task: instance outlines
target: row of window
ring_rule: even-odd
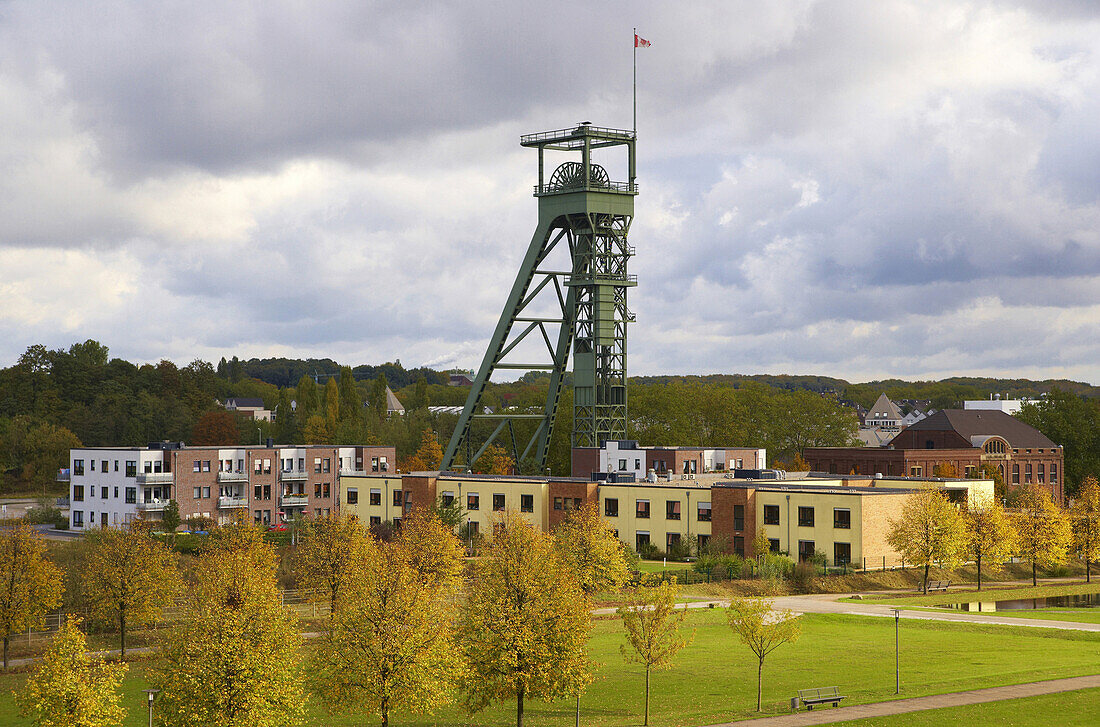
[[[682,503],[678,500],[666,500],[665,520],[680,520]],[[604,498],[604,517],[619,517],[619,504],[617,498]],[[707,502],[697,502],[697,520],[701,522],[711,522],[711,504]],[[650,519],[650,501],[646,499],[637,499],[636,504],[636,518],[643,519]],[[575,501],[577,508],[581,505],[579,497]],[[555,509],[559,509],[555,504]]]
[[[116,486],[98,486],[99,497],[104,500],[111,499],[112,490],[115,499],[118,499],[120,495],[120,487]],[[85,500],[85,486],[81,485],[73,485],[72,501],[81,502]],[[124,487],[125,502],[131,504],[136,503],[136,487]],[[89,499],[97,497],[97,486],[91,485],[88,489],[88,495]]]
[[[72,474],[78,476],[83,476],[85,473],[85,460],[81,459],[74,459],[72,463]],[[137,461],[125,461],[125,477],[136,477],[137,473]],[[111,461],[107,460],[100,460],[100,473],[106,473],[112,470],[110,468]],[[93,472],[97,471],[96,466],[96,460],[88,460],[89,471]],[[153,462],[145,462],[146,472],[153,472]],[[119,472],[119,460],[113,460],[113,472]],[[159,463],[156,471],[160,471]]]
[[[811,506],[797,506],[797,524],[801,527],[815,527],[815,508]],[[833,527],[837,529],[851,529],[851,517],[850,510],[846,508],[833,508]],[[780,525],[780,505],[764,505],[764,516],[763,520],[765,525]]]

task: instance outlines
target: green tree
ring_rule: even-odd
[[[595,504],[591,503],[580,509],[572,511],[554,531],[554,543],[562,560],[570,566],[583,590],[590,594],[596,591],[617,589],[628,579],[629,575],[622,545],[611,526],[601,518]]]
[[[276,414],[277,434],[278,442],[288,443],[300,442],[297,408],[297,403],[292,401],[289,389],[282,389]]]
[[[356,518],[336,516],[319,518],[308,522],[301,533],[298,548],[295,556],[302,587],[314,591],[318,598],[329,604],[331,614],[336,615],[345,603],[358,601],[368,573],[369,561],[373,546],[361,523]]]
[[[1014,553],[1016,542],[1016,535],[1009,518],[1002,507],[993,496],[973,502],[969,505],[965,515],[968,537],[968,552],[975,560],[977,568],[977,587],[980,592],[983,559],[991,564],[995,568],[999,568],[1002,562]]]
[[[1072,531],[1069,521],[1044,488],[1036,484],[1030,484],[1020,491],[1012,521],[1018,537],[1018,554],[1032,563],[1033,585],[1037,585],[1037,564],[1051,565],[1065,561],[1068,548],[1072,541]]]
[[[340,393],[336,378],[329,378],[324,389],[325,415],[325,420],[327,428],[330,433],[335,431],[337,425],[340,420]]]
[[[474,470],[484,474],[507,476],[512,474],[515,467],[515,461],[504,448],[496,445],[489,445],[475,464]]]
[[[1085,399],[1054,386],[1045,398],[1031,402],[1023,406],[1016,417],[1038,429],[1050,439],[1064,447],[1064,480],[1066,495],[1072,496],[1076,494],[1077,488],[1088,475],[1100,476],[1100,410],[1095,399]]]
[[[80,441],[69,429],[29,416],[16,416],[6,424],[0,419],[0,472],[6,470],[17,474],[24,488],[40,490],[44,494],[55,483],[59,469],[68,466],[69,449],[82,446]]]
[[[1086,565],[1086,582],[1091,582],[1091,563],[1100,559],[1100,482],[1092,475],[1086,477],[1075,498],[1071,511],[1072,526],[1075,550]]]
[[[390,711],[400,708],[420,715],[452,700],[463,671],[453,624],[461,584],[462,552],[455,535],[435,518],[413,515],[405,520],[396,538],[388,543],[370,541],[361,596],[350,601],[333,620],[331,632],[321,644],[314,659],[317,689],[331,706],[340,709],[364,707],[380,715],[382,727],[388,727]]]
[[[203,414],[195,424],[192,433],[191,442],[196,445],[211,446],[236,446],[240,438],[237,416],[227,411],[212,410]]]
[[[388,382],[386,376],[382,374],[372,381],[369,388],[368,404],[376,424],[385,421],[387,417],[387,402],[386,391],[388,387]]]
[[[175,534],[181,523],[181,517],[177,500],[171,499],[167,504],[162,512],[162,516],[160,521],[154,521],[153,525],[158,527],[168,534],[169,547],[173,547],[175,540]]]
[[[179,584],[176,555],[141,527],[132,527],[125,529],[104,528],[87,533],[88,548],[83,571],[83,598],[91,613],[97,618],[117,624],[120,634],[121,657],[125,660],[127,630],[133,626],[153,623],[160,618],[164,608],[172,604]]]
[[[63,572],[47,558],[45,541],[37,531],[24,523],[0,532],[0,629],[3,635],[3,667],[8,668],[10,639],[12,635],[35,628],[43,628],[46,612],[61,606]]]
[[[762,672],[766,656],[783,644],[796,642],[801,633],[801,619],[788,610],[777,610],[773,608],[773,603],[765,597],[733,599],[727,612],[727,619],[730,626],[744,644],[748,646],[758,658],[757,701],[757,712],[761,712],[762,696]]]
[[[959,512],[939,490],[928,488],[914,493],[907,497],[899,520],[891,520],[887,538],[888,544],[909,562],[924,567],[924,592],[927,593],[929,568],[935,562],[951,565],[959,563],[967,545],[967,536],[964,522]]]
[[[126,716],[126,710],[120,706],[119,688],[127,668],[126,664],[114,665],[92,659],[88,653],[85,636],[79,629],[79,620],[71,616],[64,623],[17,697],[24,715],[38,727],[113,727],[122,723]]]
[[[302,433],[303,438],[306,444],[327,444],[331,442],[329,430],[324,419],[320,416],[315,414],[309,417],[306,423]]]
[[[300,421],[308,421],[310,417],[316,414],[322,414],[319,390],[316,383],[310,375],[303,375],[300,379],[296,388],[296,400],[298,404],[297,411]]]
[[[218,528],[212,533],[209,548],[197,565],[195,582],[189,591],[182,623],[166,634],[161,647],[164,662],[150,674],[154,687],[162,690],[159,705],[160,717],[168,727],[188,727],[199,724],[215,727],[283,727],[301,723],[304,708],[303,681],[297,665],[301,637],[295,615],[282,604],[276,578],[275,548],[264,542],[262,530],[250,524],[235,523]]]
[[[671,669],[673,657],[692,640],[693,636],[685,636],[680,632],[687,610],[676,608],[676,582],[674,578],[652,587],[641,586],[625,595],[623,604],[616,610],[623,623],[627,644],[619,647],[626,662],[640,663],[645,668],[645,693],[644,726],[649,724],[650,684],[651,669]]]
[[[466,703],[471,712],[478,712],[493,702],[513,698],[517,701],[516,725],[522,727],[525,698],[554,699],[579,693],[591,680],[585,647],[590,627],[589,602],[568,566],[559,559],[549,536],[537,530],[515,515],[509,514],[497,523],[496,531],[481,559],[473,565],[473,586],[465,602],[460,627],[460,644],[472,677],[467,679]]]
[[[345,366],[340,369],[339,388],[339,411],[341,419],[357,421],[362,418],[363,403],[361,394],[353,375],[351,367]]]

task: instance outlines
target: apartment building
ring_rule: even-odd
[[[766,467],[766,450],[761,448],[720,447],[716,448],[682,446],[670,447],[643,447],[633,440],[609,440],[600,447],[573,448],[571,458],[572,477],[591,478],[598,473],[600,477],[606,478],[608,474],[621,481],[632,476],[638,481],[646,479],[651,471],[657,475],[680,474],[700,474],[738,469],[762,469]]]
[[[307,445],[274,445],[247,447],[187,447],[182,443],[164,442],[136,448],[83,448],[70,451],[70,526],[74,529],[123,526],[136,518],[159,519],[171,499],[176,501],[182,519],[199,516],[225,523],[245,511],[258,523],[269,524],[288,521],[298,516],[320,516],[335,513],[339,507],[339,477],[368,473],[388,473],[396,459],[394,447]]]

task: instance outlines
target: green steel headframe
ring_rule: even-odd
[[[627,324],[634,319],[627,306],[627,289],[636,285],[636,277],[627,273],[627,262],[634,252],[627,242],[636,193],[635,132],[598,127],[585,123],[573,128],[521,136],[521,146],[538,149],[538,183],[533,191],[539,202],[538,224],[441,463],[441,469],[451,469],[463,449],[467,468],[507,429],[517,463],[532,458],[541,472],[545,465],[569,355],[572,348],[574,399],[572,447],[599,447],[605,440],[626,438],[627,406],[626,382]],[[487,381],[499,370],[547,370],[551,376],[543,412],[485,411],[481,401]],[[612,181],[603,167],[592,162],[593,149],[626,147],[629,181]],[[560,164],[546,181],[544,164],[547,151],[573,153],[581,157]],[[475,448],[472,425],[479,420],[496,420],[495,429]],[[553,270],[547,258],[567,245],[571,265],[569,270]],[[523,420],[536,425],[521,452],[516,441],[516,425]],[[535,347],[534,359],[514,360],[521,349],[529,356]],[[543,312],[547,298],[552,301],[550,314]]]

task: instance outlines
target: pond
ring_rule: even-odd
[[[1088,594],[1082,595],[1064,596],[1041,598],[946,604],[942,604],[937,607],[970,612],[989,612],[1023,610],[1038,610],[1056,608],[1093,608],[1100,607],[1100,594]]]

